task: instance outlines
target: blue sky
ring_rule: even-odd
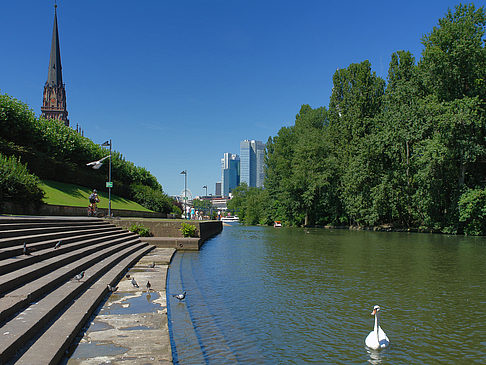
[[[422,51],[421,39],[457,1],[357,1],[189,0],[168,1],[156,0],[134,1],[58,0],[58,13],[63,79],[66,86],[68,111],[71,125],[80,124],[86,136],[99,143],[111,138],[114,147],[129,160],[152,171],[169,195],[179,194],[185,185],[182,170],[188,170],[188,187],[194,195],[203,195],[205,184],[214,195],[214,185],[221,177],[220,160],[224,152],[239,153],[239,142],[244,139],[254,139],[266,142],[269,136],[275,136],[281,127],[292,125],[302,103],[316,107],[329,105],[334,70],[368,59],[377,75],[386,78],[391,53],[402,49],[411,51],[418,60]],[[0,91],[26,102],[38,116],[42,102],[42,92],[47,76],[54,11],[53,1],[41,0],[2,1],[0,8]]]

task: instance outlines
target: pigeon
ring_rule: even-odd
[[[85,271],[80,272],[82,273],[77,274],[74,278],[75,279],[78,281],[79,281],[84,277]]]
[[[60,247],[62,242],[63,241],[58,241],[54,247],[54,249],[56,249]]]
[[[125,277],[128,279],[130,279],[130,274],[127,273]]]
[[[97,161],[94,161],[86,164],[86,166],[92,166],[93,169],[98,169],[102,166],[103,162],[106,158],[110,157],[110,155],[108,155]]]
[[[23,254],[26,255],[30,255],[30,250],[27,246],[27,244],[28,243],[24,242],[23,247]]]
[[[109,283],[107,286],[107,287],[110,292],[114,292],[118,290],[118,286],[115,287],[110,285]]]
[[[135,279],[136,278],[132,278],[131,282],[134,287],[139,288],[139,286]]]
[[[151,285],[149,281],[147,281],[146,288],[147,286],[147,291],[150,291],[151,289]]]
[[[180,301],[184,300],[186,295],[186,291],[185,291],[181,294],[173,294],[172,296]]]
[[[155,266],[155,262],[152,262],[149,266],[149,268],[154,268]]]

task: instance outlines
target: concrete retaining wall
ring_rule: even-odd
[[[55,205],[50,205],[44,204],[37,206],[33,204],[29,204],[23,205],[10,202],[0,202],[0,214],[29,215],[54,216],[87,216],[87,207],[78,207]],[[165,218],[166,214],[161,213],[126,210],[112,209],[112,214],[116,217],[132,217],[155,218]],[[107,209],[98,209],[102,215],[107,215]]]
[[[150,229],[151,234],[155,237],[161,237],[182,238],[182,234],[180,230],[182,222],[184,222],[196,226],[197,232],[196,230],[197,237],[201,238],[203,241],[221,232],[222,230],[222,221],[208,221],[186,220],[155,220],[147,219],[125,218],[118,220],[114,220],[113,223],[127,230],[132,224],[137,224],[142,225]]]
[[[169,237],[141,237],[141,240],[157,247],[162,248],[174,248],[178,250],[192,250],[196,251],[200,249],[200,248],[205,241],[199,238],[185,238],[179,237],[181,238]]]

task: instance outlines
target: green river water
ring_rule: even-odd
[[[182,364],[367,364],[486,364],[486,238],[462,237],[426,234],[386,233],[340,230],[253,227],[235,226],[225,227],[221,234],[205,243],[200,252],[177,252],[169,269],[168,286],[168,311],[174,362]],[[381,325],[391,342],[389,348],[378,352],[367,349],[363,342],[373,327],[372,307],[376,304],[381,306]],[[181,303],[169,295],[187,290],[187,298]]]

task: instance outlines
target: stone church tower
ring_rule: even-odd
[[[69,126],[68,113],[66,107],[66,97],[65,86],[62,80],[62,72],[60,52],[58,28],[57,23],[57,5],[55,5],[55,11],[53,31],[47,82],[45,83],[43,95],[43,104],[41,108],[42,113],[41,116],[50,119],[55,119],[63,121],[67,127]]]

